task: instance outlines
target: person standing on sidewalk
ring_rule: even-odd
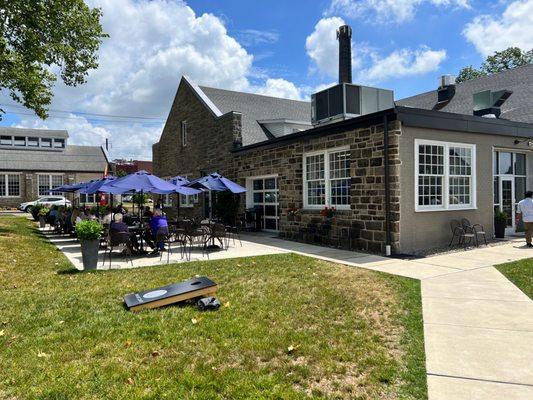
[[[533,247],[532,241],[533,233],[533,191],[527,191],[525,194],[525,198],[518,203],[517,212],[517,222],[519,222],[520,215],[524,223],[526,242],[528,247]]]

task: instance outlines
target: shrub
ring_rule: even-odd
[[[78,239],[82,241],[96,240],[100,238],[102,233],[103,227],[98,221],[94,220],[84,220],[76,224],[75,229]]]
[[[40,207],[38,211],[38,215],[41,217],[45,217],[48,213],[51,210],[48,208],[43,206],[41,207]]]
[[[502,211],[498,210],[495,212],[495,217],[494,215],[495,220],[500,221],[506,221],[508,218],[508,214]]]

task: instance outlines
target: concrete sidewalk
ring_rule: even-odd
[[[312,257],[412,278],[421,280],[428,389],[429,400],[533,400],[533,302],[492,266],[533,256],[533,251],[523,246],[523,240],[511,241],[507,244],[409,261],[400,260],[291,242],[258,234],[253,241]]]

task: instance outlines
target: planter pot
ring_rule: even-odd
[[[98,238],[94,240],[87,240],[81,241],[81,247],[84,270],[96,270],[98,261],[98,251],[100,242]]]
[[[505,237],[505,233],[506,227],[507,224],[505,220],[495,220],[494,224],[495,228],[495,237],[498,238],[503,238]]]
[[[40,218],[39,216],[39,224],[40,228],[45,228],[46,224],[46,222],[45,218],[41,216]]]

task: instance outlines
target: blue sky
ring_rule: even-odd
[[[102,145],[107,137],[112,143],[111,156],[116,157],[151,159],[151,146],[159,138],[180,78],[184,73],[203,85],[296,99],[308,100],[311,93],[337,81],[337,44],[334,30],[342,23],[351,24],[353,31],[353,74],[355,82],[394,90],[396,99],[435,89],[439,75],[457,73],[461,67],[468,65],[478,66],[487,55],[511,46],[533,49],[533,0],[291,0],[226,0],[174,0],[86,0],[89,5],[102,8],[104,30],[111,36],[102,44],[99,54],[100,67],[89,74],[87,84],[74,88],[56,82],[49,120],[41,121],[31,111],[8,105],[1,125],[69,130],[71,144]]]

